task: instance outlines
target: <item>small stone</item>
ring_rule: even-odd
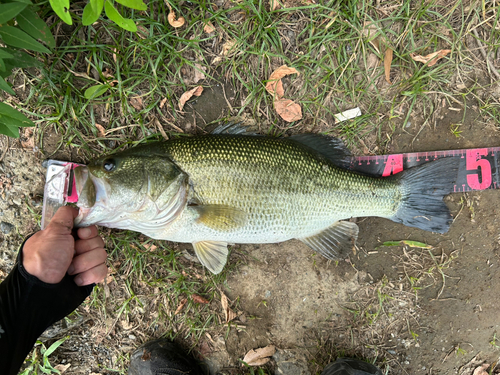
[[[0,231],[4,234],[8,234],[14,229],[14,225],[10,224],[11,223],[3,222],[4,221],[0,222]]]

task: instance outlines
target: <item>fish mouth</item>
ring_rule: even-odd
[[[75,184],[78,196],[78,200],[76,204],[79,209],[79,213],[74,222],[75,226],[79,227],[93,224],[87,220],[95,207],[99,191],[99,185],[93,178],[87,166],[81,166],[74,169]]]

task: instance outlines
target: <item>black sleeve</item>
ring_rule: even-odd
[[[68,315],[79,306],[92,291],[94,284],[82,287],[77,286],[73,281],[74,277],[67,274],[59,284],[48,284],[29,274],[22,265],[22,245],[16,263],[11,272],[0,285],[0,375],[17,375],[27,355],[31,350],[37,339],[49,326]]]

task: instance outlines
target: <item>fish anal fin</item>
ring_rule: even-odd
[[[224,267],[227,261],[228,251],[226,242],[214,241],[202,241],[193,243],[193,246],[196,254],[201,263],[211,272],[214,274],[219,274]]]
[[[215,230],[226,232],[231,231],[244,226],[247,220],[247,214],[243,211],[237,208],[225,205],[198,205],[191,207],[198,212],[199,216],[197,220],[200,223]]]
[[[328,159],[335,165],[342,168],[347,169],[350,167],[351,161],[351,152],[340,139],[319,134],[309,134],[297,134],[288,138],[302,144],[316,151]]]
[[[331,226],[317,234],[306,238],[299,239],[317,252],[318,252],[328,259],[335,260],[341,257],[347,256],[351,252],[357,238],[359,230],[358,226],[354,223],[347,221],[337,221]]]

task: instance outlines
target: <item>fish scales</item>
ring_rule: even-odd
[[[249,214],[246,226],[224,233],[213,233],[195,223],[195,229],[183,222],[171,230],[178,230],[175,237],[181,238],[191,231],[198,231],[197,237],[201,238],[209,234],[214,241],[223,238],[231,242],[244,243],[273,243],[317,233],[338,220],[359,216],[371,215],[389,217],[396,212],[395,202],[401,194],[394,181],[364,176],[337,167],[329,160],[297,142],[283,138],[274,138],[255,136],[230,136],[220,135],[209,137],[189,137],[161,144],[165,151],[180,168],[188,174],[194,189],[194,196],[202,204],[226,205],[240,209]]]

